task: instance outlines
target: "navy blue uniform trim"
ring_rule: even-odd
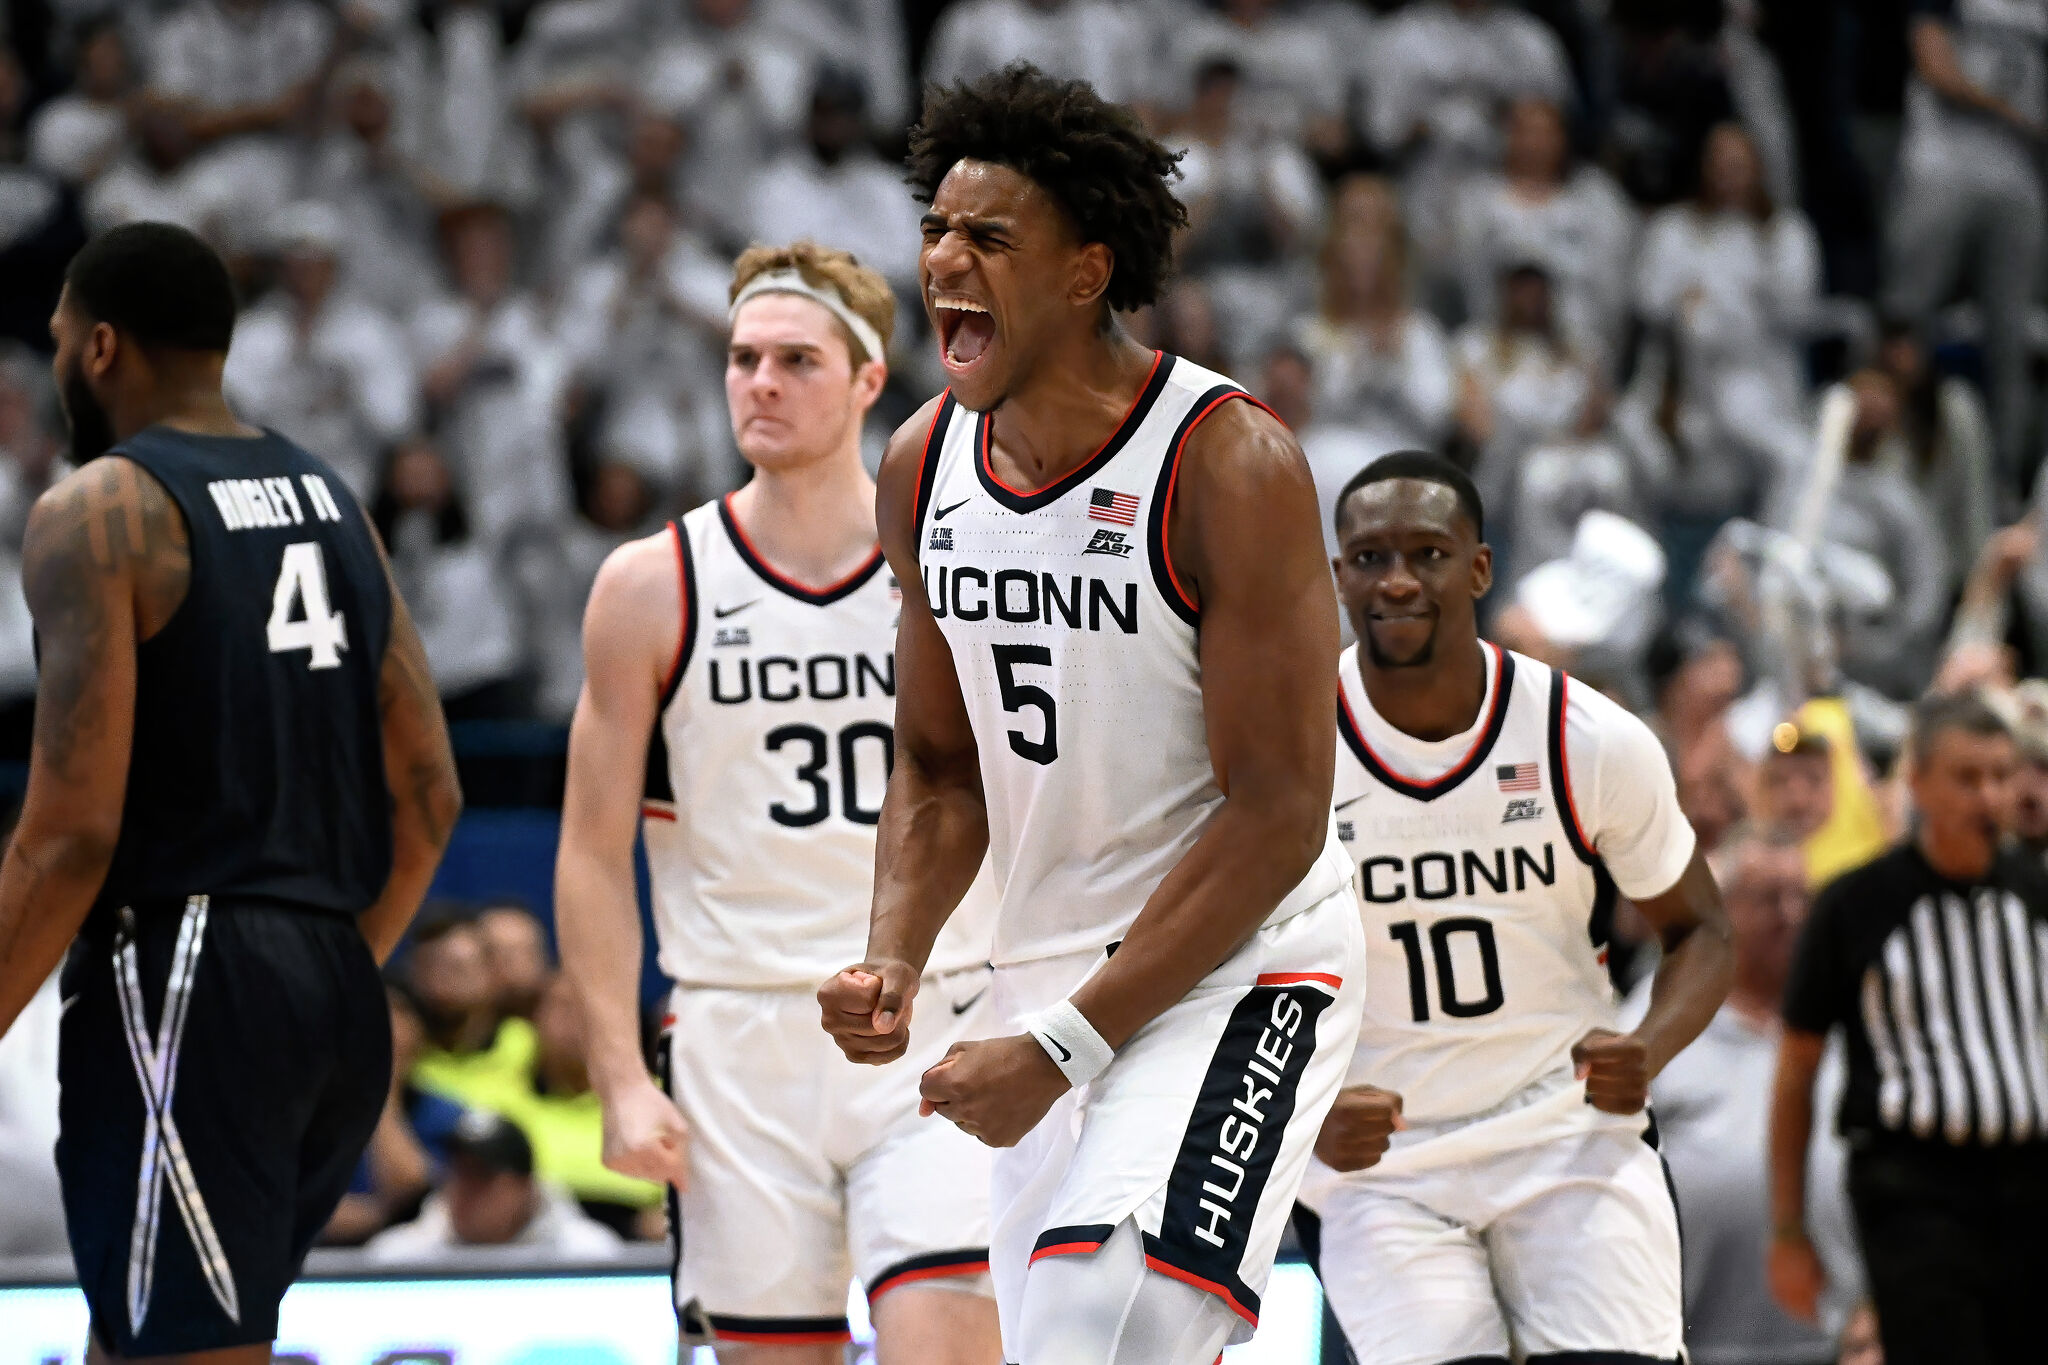
[[[1509,652],[1487,642],[1481,642],[1498,656],[1491,708],[1483,732],[1471,751],[1454,767],[1430,782],[1416,782],[1396,774],[1379,760],[1366,741],[1340,688],[1338,724],[1341,735],[1354,755],[1378,782],[1411,799],[1430,802],[1455,790],[1483,766],[1495,746],[1504,725],[1511,699],[1515,673],[1514,658]]]
[[[1257,401],[1233,384],[1220,384],[1202,393],[1183,418],[1169,441],[1157,478],[1148,516],[1147,531],[1148,556],[1155,587],[1169,609],[1190,627],[1199,627],[1199,611],[1189,605],[1171,571],[1167,533],[1170,502],[1185,444],[1195,427],[1221,402],[1235,398]]]
[[[884,564],[884,556],[878,544],[869,559],[845,578],[821,588],[814,589],[786,577],[761,558],[732,514],[729,495],[717,502],[718,515],[736,552],[754,573],[771,587],[801,602],[815,606],[831,605],[860,590]]]
[[[925,1254],[904,1259],[891,1265],[869,1282],[864,1291],[870,1302],[892,1288],[926,1279],[975,1274],[988,1271],[989,1250],[985,1247],[973,1247]]]
[[[1114,1231],[1114,1224],[1097,1225],[1072,1225],[1047,1229],[1036,1239],[1030,1259],[1035,1260],[1043,1256],[1093,1252],[1108,1240]]]
[[[1007,487],[994,476],[989,460],[992,414],[980,413],[975,430],[974,466],[981,488],[996,502],[1014,513],[1025,514],[1047,506],[1097,473],[1120,453],[1144,422],[1160,396],[1177,359],[1162,352],[1155,354],[1154,368],[1116,430],[1098,451],[1081,465],[1036,491],[1024,492]]]
[[[948,388],[941,396],[939,406],[935,412],[922,449],[915,495],[913,524],[917,539],[913,547],[921,563],[923,548],[923,527],[930,505],[944,444],[953,416],[959,405]]]

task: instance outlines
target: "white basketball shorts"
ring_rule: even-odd
[[[1032,1265],[1051,1258],[1092,1255],[1128,1220],[1142,1238],[1144,1272],[1169,1276],[1217,1297],[1238,1317],[1232,1340],[1247,1340],[1313,1142],[1349,1066],[1362,1014],[1364,938],[1350,887],[1259,933],[1189,994],[1134,1035],[1093,1083],[1065,1095],[1018,1146],[995,1153],[991,1265],[1008,1361],[1049,1365],[1044,1347],[1025,1339],[1023,1306]],[[1021,1017],[1070,994],[1108,955],[1094,952],[1001,967],[993,990],[999,1019],[1019,1032]]]
[[[851,1063],[822,1029],[813,990],[677,988],[660,1052],[669,1069],[664,1081],[688,1123],[689,1188],[670,1205],[675,1297],[685,1340],[790,1345],[848,1340],[848,1286],[857,1278],[872,1301],[906,1284],[926,1283],[987,1293],[989,1150],[940,1117],[919,1118],[918,1078],[958,1040],[989,1035],[991,970],[985,967],[926,977],[916,999],[911,1049],[905,1057],[880,1068]]]
[[[1320,1218],[1319,1270],[1326,1296],[1358,1360],[1373,1365],[1410,1365],[1590,1357],[1617,1365],[1647,1365],[1681,1359],[1683,1316],[1679,1222],[1672,1187],[1654,1143],[1654,1123],[1584,1109],[1582,1088],[1568,1073],[1531,1088],[1546,1092],[1527,1105],[1437,1134],[1410,1129],[1395,1167],[1338,1175],[1316,1161],[1302,1198]],[[1430,1146],[1457,1147],[1456,1161],[1432,1161]],[[1515,1133],[1542,1135],[1518,1144]]]

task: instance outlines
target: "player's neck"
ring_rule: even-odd
[[[1055,482],[1090,459],[1117,432],[1154,369],[1155,353],[1129,337],[1119,326],[1105,332],[1093,332],[1043,359],[1026,379],[994,409],[992,435],[1000,465],[1015,474],[1025,489],[1038,489]]]
[[[1361,677],[1374,712],[1389,725],[1415,739],[1433,743],[1463,733],[1477,723],[1487,694],[1488,670],[1484,647],[1476,635],[1448,646],[1428,665],[1408,668],[1379,668],[1373,664],[1370,651],[1361,643],[1358,647]]]
[[[874,482],[861,462],[857,444],[830,459],[791,470],[757,469],[752,479],[732,496],[730,510],[757,552],[777,571],[802,584],[818,587],[839,581],[871,558],[877,541]]]
[[[238,420],[218,388],[166,390],[158,386],[115,401],[108,406],[108,418],[118,443],[147,428],[161,425],[187,434],[246,438],[261,435],[261,431]]]

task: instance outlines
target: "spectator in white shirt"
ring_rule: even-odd
[[[1370,40],[1371,22],[1358,9],[1342,35],[1331,32],[1335,14],[1294,9],[1276,0],[1209,0],[1170,35],[1167,68],[1161,75],[1177,106],[1192,87],[1198,90],[1202,70],[1219,61],[1227,61],[1240,72],[1245,122],[1260,134],[1289,140],[1330,161],[1344,152],[1349,98],[1354,74],[1348,67],[1348,55]]]
[[[151,99],[177,119],[195,154],[189,172],[215,188],[211,196],[230,210],[223,225],[230,242],[253,242],[290,193],[296,177],[292,136],[301,131],[316,102],[320,81],[333,46],[335,24],[331,12],[310,0],[194,0],[158,25],[150,50]]]
[[[944,9],[933,30],[926,60],[925,80],[936,85],[968,81],[1015,61],[1024,61],[1055,77],[1088,81],[1105,98],[1126,103],[1143,103],[1155,97],[1158,81],[1152,55],[1157,30],[1136,9],[1102,0],[963,0]]]
[[[515,281],[516,247],[510,216],[495,205],[474,205],[446,216],[443,227],[452,291],[421,305],[408,325],[415,357],[423,372],[423,389],[442,450],[473,499],[471,509],[479,536],[495,543],[515,521],[530,519],[558,523],[570,506],[560,423],[567,372],[564,357],[547,326],[538,298]]]
[[[1745,368],[1768,383],[1790,409],[1803,408],[1807,387],[1803,345],[1811,330],[1821,281],[1818,242],[1811,224],[1801,211],[1772,203],[1753,144],[1739,124],[1723,123],[1706,140],[1698,197],[1658,212],[1649,223],[1638,264],[1635,303],[1645,321],[1684,333],[1690,357],[1719,372]]]
[[[859,76],[829,65],[820,70],[813,90],[805,141],[758,170],[752,184],[746,235],[754,242],[782,242],[804,238],[852,252],[864,263],[880,271],[900,294],[915,294],[919,245],[919,209],[904,187],[900,167],[886,163],[866,140],[866,94]]]
[[[1358,431],[1382,452],[1405,448],[1439,449],[1450,432],[1454,398],[1452,363],[1445,334],[1434,318],[1411,303],[1407,237],[1398,198],[1389,183],[1377,177],[1352,176],[1340,184],[1333,199],[1330,229],[1321,250],[1320,293],[1316,315],[1297,326],[1295,340],[1314,368],[1314,407],[1321,420]]]
[[[1405,160],[1411,224],[1432,267],[1448,261],[1452,249],[1450,216],[1464,178],[1499,163],[1499,114],[1512,99],[1531,94],[1565,107],[1572,93],[1565,51],[1557,36],[1541,22],[1511,5],[1488,0],[1421,0],[1398,11],[1376,31],[1376,41],[1364,50],[1365,140],[1387,157]]]
[[[688,129],[687,171],[680,181],[693,217],[734,235],[745,233],[748,204],[744,189],[763,162],[796,140],[808,110],[816,51],[811,45],[756,14],[752,0],[680,0],[688,18],[675,35],[651,51],[641,74],[641,95],[650,108]]]
[[[1824,1328],[1789,1318],[1772,1300],[1765,1280],[1764,1255],[1769,1238],[1767,1194],[1769,1108],[1781,1029],[1779,1010],[1793,950],[1810,901],[1804,856],[1792,835],[1738,826],[1711,857],[1734,935],[1735,978],[1727,1000],[1699,1038],[1663,1071],[1651,1085],[1660,1145],[1669,1166],[1685,1229],[1684,1288],[1689,1356],[1698,1365],[1829,1365],[1835,1357]],[[1810,1159],[1822,1176],[1809,1185],[1808,1225],[1825,1232],[1830,1245],[1853,1257],[1842,1180],[1846,1150],[1841,1138],[1822,1128],[1815,1133]],[[1646,984],[1624,1006],[1624,1018],[1634,1019],[1648,1006]]]
[[[449,1139],[449,1175],[441,1190],[429,1197],[416,1220],[382,1232],[365,1246],[365,1258],[377,1265],[432,1265],[454,1252],[502,1257],[510,1264],[552,1263],[573,1265],[617,1260],[624,1245],[615,1232],[585,1215],[566,1191],[535,1178],[533,1148],[524,1133],[511,1121],[479,1109],[466,1113]]]
[[[664,490],[692,488],[708,496],[729,486],[733,476],[721,385],[730,263],[682,225],[666,199],[642,194],[629,203],[620,221],[618,249],[584,266],[573,281],[556,329],[570,357],[597,458],[627,463]]]
[[[1922,324],[1967,281],[1967,292],[1982,311],[1985,357],[1994,430],[2006,480],[2017,492],[2036,400],[2028,373],[2027,317],[2036,300],[2043,236],[2044,197],[2039,155],[2048,127],[2048,5],[2039,0],[1914,0],[1908,8],[1911,68],[1889,225],[1884,293],[1887,310]]]
[[[527,702],[521,632],[512,596],[501,568],[500,544],[477,534],[458,478],[431,442],[414,438],[394,447],[369,510],[389,554],[393,576],[411,611],[449,720],[500,719],[524,714]]]
[[[274,429],[332,464],[359,498],[368,498],[373,488],[383,450],[411,430],[417,421],[418,375],[403,332],[395,321],[353,293],[340,276],[340,246],[345,227],[341,216],[324,204],[306,202],[287,208],[274,229],[280,254],[280,287],[239,319],[223,378],[226,390],[243,419]]]
[[[1598,393],[1594,364],[1573,349],[1557,326],[1550,277],[1540,264],[1525,261],[1510,264],[1498,277],[1498,301],[1493,322],[1469,324],[1458,333],[1452,349],[1457,376],[1456,422],[1460,438],[1473,453],[1474,477],[1488,503],[1505,503],[1513,484],[1516,463],[1535,444],[1575,428]]]
[[[1334,522],[1337,499],[1350,479],[1374,460],[1396,448],[1353,425],[1321,421],[1315,398],[1316,382],[1312,360],[1298,347],[1283,344],[1270,350],[1262,366],[1259,394],[1295,435],[1301,445],[1317,490],[1323,538],[1327,555],[1334,560],[1338,552]],[[1344,623],[1344,634],[1349,638],[1349,625]]]
[[[30,159],[75,188],[93,181],[118,158],[126,146],[133,81],[132,67],[120,25],[110,17],[93,21],[78,34],[75,88],[51,100],[38,111],[29,132]]]
[[[1512,260],[1541,262],[1553,280],[1561,329],[1579,349],[1609,357],[1618,355],[1627,315],[1627,273],[1637,229],[1636,212],[1611,179],[1596,167],[1574,164],[1562,110],[1546,98],[1526,97],[1511,103],[1504,121],[1505,152],[1500,172],[1483,172],[1467,182],[1459,199],[1455,224],[1459,279],[1467,314],[1484,320],[1493,313],[1499,269]]]
[[[1187,139],[1179,193],[1189,212],[1189,228],[1177,249],[1184,269],[1198,273],[1223,267],[1269,267],[1283,264],[1314,236],[1322,212],[1322,191],[1314,166],[1294,141],[1254,121],[1244,99],[1244,72],[1234,58],[1217,56],[1204,60],[1193,76],[1194,98],[1177,131]]]
[[[1967,378],[1936,373],[1917,330],[1908,324],[1894,320],[1884,324],[1875,365],[1891,379],[1900,397],[1900,420],[1896,437],[1879,452],[1877,463],[1904,476],[1932,506],[1941,538],[1951,552],[1952,587],[1960,589],[1963,570],[1973,563],[1994,530],[2000,506],[1997,459],[1989,420],[1981,394]]]

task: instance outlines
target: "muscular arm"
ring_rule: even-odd
[[[647,1080],[637,1013],[643,940],[632,868],[647,754],[667,669],[674,657],[682,606],[672,536],[666,531],[613,552],[596,578],[584,623],[585,683],[572,721],[561,837],[556,870],[556,914],[563,964],[583,1004],[592,1084],[602,1098]]]
[[[1118,951],[1072,998],[1110,1047],[1120,1046],[1236,951],[1308,872],[1327,841],[1335,751],[1337,608],[1322,547],[1314,486],[1298,445],[1277,420],[1247,402],[1221,406],[1195,429],[1185,452],[1169,517],[1173,568],[1201,610],[1200,659],[1206,729],[1215,777],[1226,799],[1196,842],[1143,907]]]
[[[125,459],[109,455],[89,464],[44,494],[30,516],[23,548],[23,587],[39,636],[40,661],[31,769],[21,817],[0,867],[0,1035],[5,1031],[58,964],[104,882],[119,837],[133,731],[140,608],[161,622],[182,596],[189,574],[189,553],[183,520],[163,488]]]
[[[463,803],[443,712],[422,644],[386,560],[384,566],[391,604],[391,627],[380,674],[379,697],[385,774],[392,799],[392,869],[379,898],[358,918],[359,927],[380,965],[390,957],[422,902],[451,836]]]
[[[926,600],[916,554],[916,487],[929,414],[921,412],[893,438],[878,481],[878,524],[883,548],[902,588],[902,609],[896,646],[899,685],[895,729],[895,759],[880,819],[869,956],[902,959],[921,971],[940,930],[972,882],[987,850],[987,821],[977,749],[951,653]]]
[[[1677,883],[1667,892],[1635,901],[1638,908],[1658,935],[1663,953],[1653,977],[1648,1011],[1628,1036],[1597,1030],[1572,1050],[1592,1105],[1613,1113],[1636,1113],[1647,1104],[1649,1084],[1706,1027],[1724,1002],[1732,982],[1734,965],[1732,934],[1718,888],[1701,852],[1695,851]]]
[[[881,544],[903,593],[895,651],[898,685],[894,738],[894,762],[878,826],[876,867],[866,959],[825,982],[819,993],[823,1025],[852,1060],[876,1064],[892,1061],[908,1049],[909,1003],[939,933],[970,886],[987,851],[987,819],[977,749],[950,651],[925,598],[916,551],[916,495],[924,448],[938,400],[933,400],[893,435],[877,480],[877,521]]]

